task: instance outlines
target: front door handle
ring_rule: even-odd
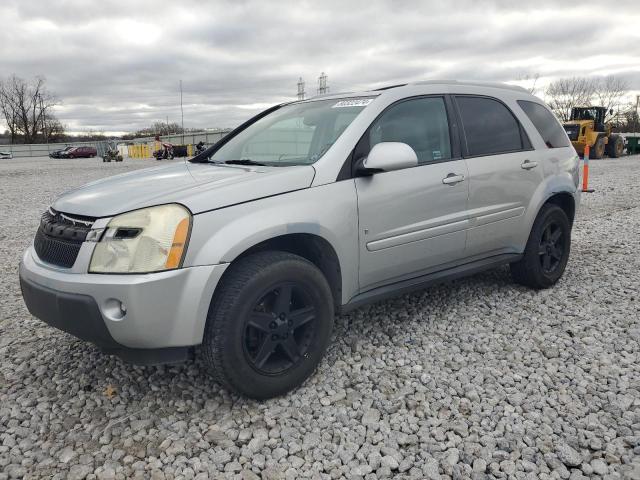
[[[458,183],[463,182],[465,178],[464,175],[452,173],[449,173],[446,177],[442,179],[442,183],[446,185],[452,185],[452,186]]]
[[[521,168],[527,170],[533,169],[533,168],[537,167],[538,163],[539,162],[534,161],[526,160],[521,164]]]

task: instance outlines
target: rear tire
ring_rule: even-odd
[[[624,151],[624,140],[621,136],[617,135],[610,135],[609,140],[607,146],[607,155],[611,158],[617,158],[622,156]]]
[[[217,381],[228,389],[250,398],[265,399],[281,395],[299,386],[313,373],[323,356],[330,339],[334,318],[333,297],[326,279],[317,267],[302,257],[281,251],[267,251],[253,254],[239,260],[229,267],[213,297],[207,320],[202,348],[203,357]]]
[[[545,204],[539,213],[534,223],[522,259],[509,265],[514,282],[536,289],[544,289],[552,286],[560,279],[564,271],[570,255],[570,244],[571,226],[566,214],[559,206],[551,204]]]
[[[605,146],[604,139],[603,137],[599,137],[596,141],[593,146],[590,150],[590,158],[597,159],[602,159],[604,155],[605,151]]]

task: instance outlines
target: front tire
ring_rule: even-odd
[[[590,157],[590,158],[597,159],[602,159],[604,155],[605,151],[605,146],[604,139],[603,137],[599,137],[594,144],[595,145],[591,148]]]
[[[510,265],[511,273],[515,282],[535,289],[544,289],[552,286],[561,278],[569,258],[571,227],[565,211],[556,205],[546,204],[540,211],[535,221],[526,246],[522,259]]]
[[[266,399],[281,395],[299,386],[313,373],[323,356],[330,339],[334,318],[333,297],[326,279],[320,270],[306,259],[286,252],[267,251],[253,254],[239,260],[229,267],[213,297],[208,316],[202,348],[203,357],[218,382],[228,389],[245,396],[257,399]]]

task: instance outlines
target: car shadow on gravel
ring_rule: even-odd
[[[336,318],[336,327],[350,328],[364,312],[377,314],[370,317],[366,321],[374,320],[382,329],[389,320],[389,316],[379,315],[380,311],[387,311],[390,316],[404,311],[409,307],[417,307],[409,309],[414,313],[418,309],[422,309],[431,313],[432,305],[430,301],[435,298],[438,300],[438,313],[442,315],[458,305],[462,296],[469,298],[470,291],[490,294],[500,288],[510,292],[521,289],[525,291],[530,290],[513,283],[508,266],[503,266],[458,279],[447,281],[408,293],[363,306],[353,311]]]

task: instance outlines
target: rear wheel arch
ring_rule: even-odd
[[[551,204],[556,205],[563,209],[569,220],[570,225],[572,226],[574,221],[575,215],[575,200],[573,194],[566,192],[559,192],[555,193],[544,202],[539,209],[538,214],[543,209],[545,205]]]
[[[527,210],[527,220],[526,225],[522,230],[518,240],[518,253],[522,253],[525,247],[536,220],[540,215],[545,206],[550,204],[559,206],[566,214],[572,228],[576,210],[576,200],[571,190],[575,185],[563,181],[551,183],[543,182],[532,197],[531,202]]]

